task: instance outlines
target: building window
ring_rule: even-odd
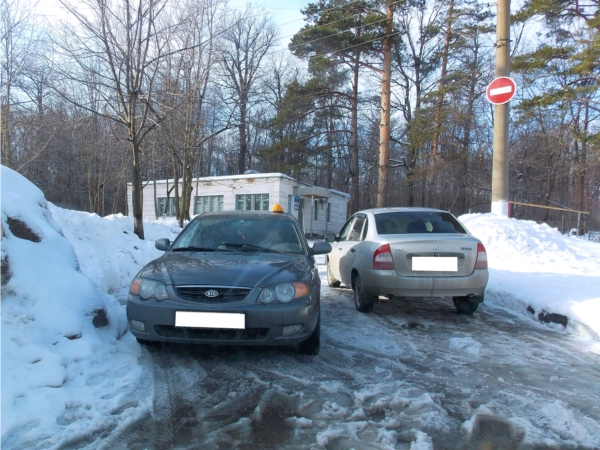
[[[315,221],[318,220],[318,210],[319,202],[318,200],[314,200],[314,219]]]
[[[243,194],[241,195],[236,195],[236,210],[262,210],[269,211],[269,194]]]
[[[288,207],[287,212],[290,213],[291,213],[293,209],[292,207],[293,201],[293,197],[292,195],[288,195]]]
[[[171,197],[157,197],[157,207],[159,216],[176,216],[175,203],[175,199]],[[181,197],[178,202],[181,209]],[[168,204],[166,203],[168,199]]]
[[[328,202],[327,204],[326,215],[326,221],[329,222],[330,222],[331,210],[331,203]]]
[[[196,215],[204,212],[217,211],[223,211],[223,195],[219,195],[215,196],[195,196],[194,213]]]

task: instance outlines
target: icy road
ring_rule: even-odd
[[[600,448],[600,356],[585,349],[598,343],[581,341],[502,309],[484,303],[473,317],[458,315],[449,299],[411,299],[377,304],[373,312],[367,315],[356,312],[349,289],[322,286],[322,347],[318,357],[297,355],[293,350],[236,347],[231,348],[167,345],[150,347],[143,352],[139,362],[147,374],[135,395],[122,408],[137,407],[143,397],[152,396],[152,409],[138,422],[100,442],[103,448],[160,449],[307,449],[316,448],[339,449],[472,449]],[[325,266],[321,266],[321,280],[325,280]]]
[[[169,346],[141,347],[127,330],[124,305],[131,280],[144,264],[162,254],[153,246],[156,238],[175,238],[180,230],[174,220],[144,221],[146,241],[131,233],[133,220],[120,214],[104,217],[48,205],[41,191],[16,172],[2,166],[1,426],[2,450],[237,449],[600,449],[600,244],[566,237],[546,225],[487,214],[464,215],[460,220],[487,245],[490,276],[485,302],[473,317],[457,315],[449,299],[406,300],[378,305],[368,316],[355,311],[349,290],[322,287],[322,351],[317,357],[302,356],[284,349]],[[568,320],[567,326],[539,322],[551,316]],[[325,281],[325,265],[320,266]]]

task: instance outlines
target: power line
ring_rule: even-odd
[[[352,1],[336,7],[326,9],[320,12],[322,13],[335,10],[337,9],[341,9],[342,6],[346,6],[364,0],[352,0]],[[282,26],[287,25],[300,21],[304,21],[306,19],[296,19],[296,20],[285,23],[280,25],[280,27],[284,27]],[[283,39],[289,37],[294,35],[290,35],[282,38]],[[345,19],[341,19],[339,20],[343,20]],[[336,22],[331,22],[334,23]]]
[[[328,23],[323,25],[319,25],[314,27],[309,30],[304,31],[300,31],[294,35],[290,35],[282,37],[281,40],[286,38],[295,36],[296,34],[303,34],[303,33],[330,26],[330,25],[346,20],[346,18],[342,18]],[[321,14],[325,12],[332,11],[337,9],[341,9],[341,7],[349,5],[358,1],[364,1],[362,0],[354,0],[338,7],[326,9],[320,12]],[[402,0],[398,0],[390,4],[394,5],[402,2]],[[289,23],[296,22],[300,20],[305,20],[303,19],[298,19]],[[370,24],[382,22],[380,21],[376,21]],[[332,36],[340,33],[334,33]],[[382,20],[383,21],[387,20],[387,18]],[[286,25],[285,23],[281,26]],[[367,24],[366,26],[371,25]],[[307,42],[309,43],[313,41]],[[357,28],[363,28],[362,27]]]
[[[373,42],[389,37],[403,33],[400,31],[392,33],[383,36],[375,38],[371,40],[363,42],[362,43],[350,46],[340,49],[334,51],[326,52],[325,52],[321,54],[315,54],[315,57],[320,57],[325,55],[338,53],[367,44]]]
[[[300,44],[293,46],[287,47],[290,49],[296,48],[302,46],[300,45],[305,45],[310,44],[317,41],[325,39],[344,33],[349,30],[340,30],[342,31],[325,36]],[[361,29],[378,23],[388,21],[387,17],[380,20],[366,24],[356,27],[356,29]],[[327,26],[331,25],[331,24],[339,22],[346,19],[339,19],[341,20],[331,22],[325,25],[313,28],[310,31]],[[395,2],[391,4],[395,4],[400,3],[400,1]],[[297,34],[304,33],[301,32]],[[357,45],[362,45],[361,43]],[[310,30],[305,30],[308,31]],[[290,35],[293,36],[295,35]]]

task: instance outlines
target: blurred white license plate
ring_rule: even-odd
[[[200,312],[186,312],[176,311],[175,316],[175,327],[213,328],[240,329],[245,329],[245,314],[239,313],[222,313]]]
[[[458,271],[457,262],[457,257],[412,257],[412,271],[433,271],[456,272]]]

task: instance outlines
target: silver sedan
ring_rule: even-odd
[[[329,286],[336,287],[342,283],[353,289],[357,311],[369,313],[381,296],[391,299],[406,297],[452,297],[458,313],[472,314],[483,300],[488,279],[487,256],[483,244],[468,231],[451,213],[437,209],[396,207],[372,209],[356,212],[345,224],[338,235],[329,232],[324,239],[332,244],[332,251],[327,257],[327,273]]]

